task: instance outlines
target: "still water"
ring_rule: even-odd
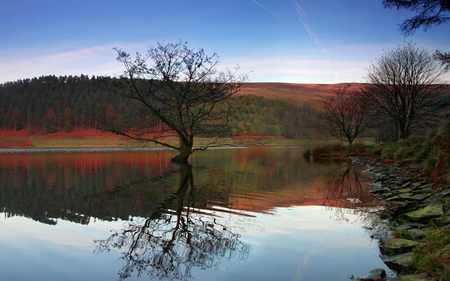
[[[375,267],[386,268],[379,257],[377,242],[370,238],[371,211],[379,205],[368,192],[366,175],[358,168],[342,162],[309,162],[301,158],[301,149],[280,149],[249,148],[205,151],[194,155],[191,166],[177,166],[170,162],[171,152],[60,153],[0,154],[0,280],[260,280],[348,280],[352,276],[362,276]]]

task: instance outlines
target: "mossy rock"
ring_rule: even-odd
[[[404,188],[397,191],[400,193],[411,193],[413,190],[414,189],[408,188]]]
[[[422,201],[430,197],[432,195],[427,193],[422,193],[420,194],[416,194],[412,196],[406,198],[406,199],[418,201]]]
[[[444,214],[443,205],[442,203],[432,203],[424,207],[417,210],[406,213],[405,216],[409,219],[413,221],[426,221],[432,218],[439,217],[443,215]]]
[[[406,271],[411,270],[412,266],[412,253],[403,253],[405,254],[401,254],[393,256],[388,257],[384,259],[383,260],[386,265],[390,268],[397,271],[402,271],[402,272]]]
[[[390,255],[402,253],[409,251],[418,245],[419,244],[415,241],[406,239],[398,238],[387,238],[383,240],[382,239],[381,247],[381,251],[383,254]]]
[[[386,276],[386,273],[384,269],[372,269],[374,270],[370,270],[369,274],[367,276],[360,278],[356,279],[359,281],[381,281],[385,280]]]
[[[429,187],[427,188],[423,188],[415,190],[414,189],[414,193],[423,193],[430,194],[435,193],[435,190],[433,188]]]
[[[398,196],[402,199],[409,199],[414,195],[410,192],[406,193],[402,193]]]

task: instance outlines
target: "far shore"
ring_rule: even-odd
[[[0,154],[7,154],[30,153],[87,153],[110,152],[141,152],[164,151],[173,151],[173,149],[164,147],[23,147],[11,148],[0,148]],[[214,150],[237,149],[243,149],[260,147],[273,148],[295,148],[300,147],[303,145],[291,146],[279,146],[265,145],[255,145],[251,146],[221,146],[211,147],[206,150]]]

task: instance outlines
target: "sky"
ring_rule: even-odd
[[[419,30],[406,38],[399,30],[399,24],[413,14],[407,11],[384,8],[381,0],[88,0],[0,0],[0,82],[10,81],[44,75],[102,75],[119,76],[123,71],[123,65],[116,61],[114,46],[130,52],[144,52],[158,42],[187,41],[192,48],[203,48],[209,54],[218,53],[221,69],[238,65],[242,72],[248,73],[249,82],[322,83],[364,82],[367,68],[385,51],[405,42],[414,42],[431,52],[437,49],[448,50],[450,46],[449,25],[436,26],[426,32]]]

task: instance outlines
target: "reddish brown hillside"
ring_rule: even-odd
[[[354,91],[359,90],[365,85],[358,83],[324,84],[303,84],[281,83],[246,83],[238,94],[243,95],[252,95],[263,96],[267,98],[272,98],[286,100],[297,103],[301,105],[308,105],[317,108],[321,108],[321,102],[324,97],[332,95],[339,89],[347,87],[349,91]]]

